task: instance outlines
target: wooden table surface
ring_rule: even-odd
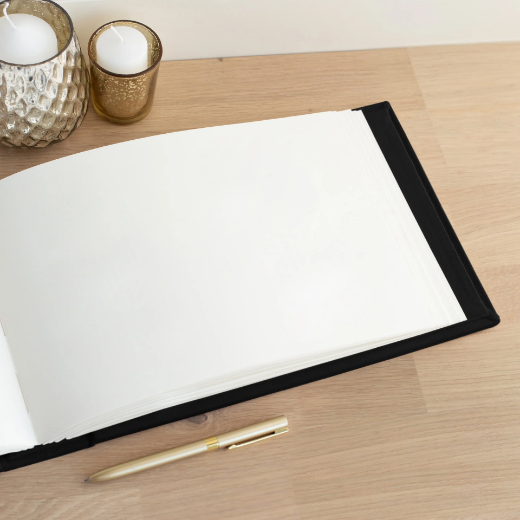
[[[246,519],[467,520],[520,520],[520,43],[400,49],[173,62],[162,63],[154,110],[146,120],[134,126],[120,127],[104,122],[91,109],[82,127],[65,142],[44,150],[19,150],[0,147],[0,178],[39,163],[100,146],[171,131],[358,107],[384,100],[390,100],[502,321],[499,327],[390,361],[197,417],[102,444],[88,450],[0,475],[0,519],[181,519],[230,520]],[[284,413],[290,418],[291,434],[263,444],[230,452],[218,452],[103,485],[83,484],[85,476],[113,464]]]

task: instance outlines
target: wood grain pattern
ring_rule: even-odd
[[[60,157],[108,144],[171,131],[356,107],[385,100],[391,101],[480,277],[503,320],[497,328],[381,364],[103,444],[75,454],[0,475],[0,519],[227,519],[231,520],[281,518],[289,519],[422,520],[520,520],[520,156],[520,44],[476,45],[173,62],[162,64],[155,107],[149,118],[135,126],[117,127],[100,120],[91,109],[82,127],[67,141],[45,150],[14,150],[0,147],[0,177]],[[100,468],[283,413],[289,417],[291,433],[263,445],[229,452],[217,452],[121,480],[98,485],[85,485],[82,479]]]

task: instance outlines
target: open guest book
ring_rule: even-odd
[[[37,166],[0,181],[0,318],[3,329],[0,342],[0,467],[4,471],[75,451],[106,440],[368,365],[495,325],[500,321],[476,276],[388,102],[353,111],[329,112],[161,135],[96,149]]]

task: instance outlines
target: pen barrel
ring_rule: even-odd
[[[89,477],[91,482],[98,482],[111,480],[139,472],[196,455],[207,452],[208,448],[207,444],[205,440],[201,440],[189,444],[127,462],[112,467],[101,471]]]
[[[259,423],[223,434],[217,435],[218,444],[220,448],[224,448],[252,440],[274,432],[277,430],[288,427],[288,419],[284,416],[280,416],[275,418]]]

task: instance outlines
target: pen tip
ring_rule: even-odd
[[[90,482],[90,478],[88,478],[83,481],[85,482]]]

